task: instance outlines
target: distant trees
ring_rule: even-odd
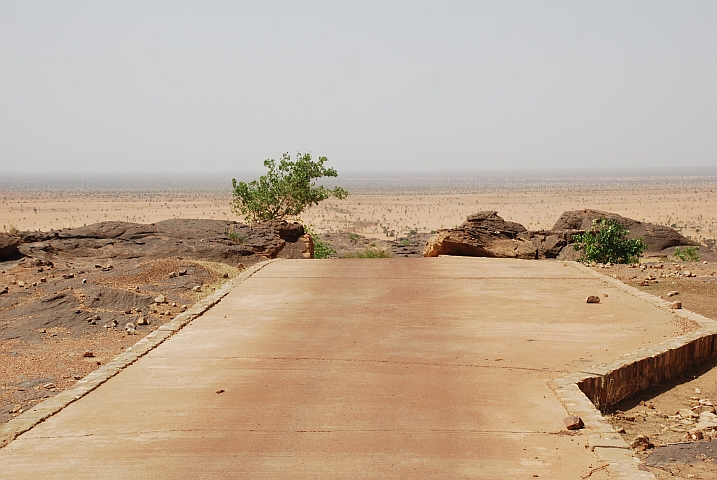
[[[319,157],[317,161],[313,161],[310,153],[301,154],[297,152],[296,161],[292,161],[289,153],[284,153],[278,165],[274,159],[264,160],[264,166],[268,168],[267,174],[248,183],[232,179],[233,193],[233,212],[245,216],[246,221],[258,221],[278,219],[299,215],[306,208],[327,199],[332,196],[343,200],[349,194],[346,190],[338,186],[332,189],[316,185],[315,180],[324,177],[338,177],[336,169],[323,167],[328,160],[326,157]]]

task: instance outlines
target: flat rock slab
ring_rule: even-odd
[[[109,381],[0,450],[1,478],[449,478],[514,479],[527,478],[578,479],[600,465],[595,455],[586,448],[586,433],[567,434],[563,420],[568,414],[545,382],[676,335],[671,314],[562,262],[543,262],[480,258],[443,257],[426,259],[286,260],[269,265],[233,290],[218,305]],[[601,304],[585,304],[586,295],[601,295]],[[594,472],[590,479],[607,478],[604,469]]]
[[[717,444],[710,442],[689,442],[689,443],[669,445],[664,447],[657,447],[645,460],[646,464],[652,466],[660,466],[674,464],[696,464],[706,461],[712,461],[717,460]]]

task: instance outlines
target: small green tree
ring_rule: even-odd
[[[629,239],[625,238],[630,232],[615,220],[601,218],[593,221],[593,229],[582,234],[573,236],[574,250],[583,252],[583,256],[578,261],[587,262],[593,261],[601,263],[630,263],[638,261],[638,257],[646,250],[647,246],[642,239]]]
[[[320,156],[317,161],[313,161],[310,153],[298,154],[295,163],[286,152],[277,165],[274,159],[264,160],[264,166],[268,168],[267,174],[249,183],[232,180],[233,192],[233,213],[244,215],[247,221],[258,221],[278,219],[299,215],[306,207],[315,205],[331,196],[342,199],[348,195],[347,191],[340,187],[329,189],[323,186],[316,186],[315,180],[324,177],[338,177],[336,169],[323,167],[328,158]]]

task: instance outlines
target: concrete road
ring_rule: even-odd
[[[586,434],[566,435],[563,422],[566,413],[545,382],[677,334],[671,315],[561,262],[455,258],[421,259],[286,260],[269,265],[235,289],[213,309],[108,382],[0,450],[0,478],[247,478],[322,478],[578,479],[600,464],[586,447]],[[602,304],[585,304],[589,294],[602,296]],[[589,478],[608,478],[602,469]]]

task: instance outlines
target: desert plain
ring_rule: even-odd
[[[650,176],[570,176],[480,178],[476,177],[439,177],[433,180],[426,176],[415,179],[400,177],[381,180],[375,176],[350,176],[336,179],[336,183],[348,189],[351,195],[345,200],[330,199],[304,212],[299,220],[319,233],[354,232],[371,238],[384,239],[406,235],[412,230],[422,233],[458,226],[470,214],[483,210],[496,210],[504,219],[520,223],[530,230],[549,229],[564,211],[588,208],[612,212],[636,220],[671,226],[687,237],[714,248],[717,235],[717,174],[683,176],[671,174]],[[0,230],[46,230],[80,226],[109,220],[148,223],[174,218],[195,218],[241,220],[232,210],[230,175],[225,180],[213,178],[196,186],[188,182],[166,186],[160,179],[135,183],[131,180],[111,185],[59,181],[48,184],[30,181],[0,181]]]
[[[348,176],[335,181],[351,192],[346,200],[329,199],[305,211],[297,220],[321,236],[324,241],[348,242],[347,235],[358,234],[381,245],[415,233],[422,240],[437,230],[456,227],[474,212],[494,210],[505,219],[522,224],[530,230],[550,229],[564,211],[588,208],[610,212],[641,221],[668,226],[702,245],[700,254],[711,262],[685,266],[681,261],[658,271],[612,266],[599,270],[628,284],[662,297],[679,290],[679,297],[686,307],[717,320],[717,282],[714,259],[717,235],[717,174],[685,175],[666,174],[649,176],[605,175],[484,178],[473,176],[379,178],[375,176]],[[158,180],[108,182],[104,180],[40,182],[20,179],[0,181],[0,229],[5,232],[74,229],[106,220],[149,224],[171,219],[199,219],[243,221],[233,210],[229,177],[194,183],[187,181],[167,185]],[[5,422],[46,397],[54,395],[134,343],[140,337],[127,335],[120,329],[94,329],[100,333],[76,335],[62,329],[43,331],[39,340],[5,340],[0,342],[0,421]],[[658,439],[664,427],[661,418],[646,414],[644,427],[624,418],[641,418],[630,411],[643,412],[646,405],[658,405],[660,414],[689,404],[697,383],[705,395],[717,400],[717,369],[703,368],[688,383],[687,378],[621,407],[629,413],[615,412],[614,423],[624,431],[626,438],[637,433],[647,433]],[[224,272],[235,276],[243,267],[217,271],[217,265],[196,265],[197,278],[205,274],[203,293],[177,293],[175,311],[183,303],[193,303],[222,284]],[[191,265],[189,261],[152,262],[157,277],[151,280],[158,285],[169,282],[167,275]],[[139,334],[146,334],[160,326],[172,315],[157,313]],[[686,467],[695,478],[707,478],[716,471],[710,466]],[[105,276],[89,259],[87,266],[76,264],[80,275]],[[672,467],[651,469],[658,478],[672,478]],[[679,441],[685,432],[671,429],[669,441]],[[675,325],[675,335],[694,328],[688,325]],[[679,276],[679,272],[689,268],[697,278]],[[643,282],[651,276],[662,279],[662,283]],[[83,289],[80,278],[75,278],[74,289]],[[82,357],[82,351],[93,351],[90,357]],[[12,264],[2,265],[9,272]],[[66,351],[77,353],[68,358]]]

